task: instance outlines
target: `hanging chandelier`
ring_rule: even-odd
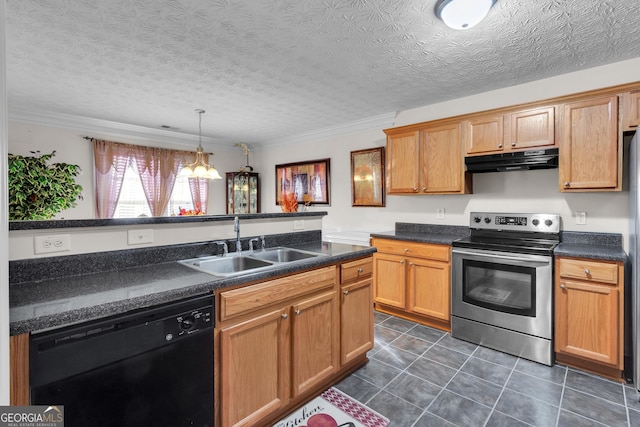
[[[201,109],[196,109],[195,111],[199,116],[199,144],[196,153],[196,161],[193,163],[185,165],[180,172],[180,175],[193,178],[221,179],[222,178],[213,165],[214,164],[209,165],[204,160],[204,151],[201,143],[202,135],[201,127],[202,115],[206,111]]]

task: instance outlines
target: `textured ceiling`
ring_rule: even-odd
[[[196,108],[204,108],[202,134],[224,143],[244,142],[254,146],[271,143],[282,138],[420,106],[640,56],[640,1],[632,0],[499,0],[482,23],[468,31],[455,31],[444,26],[433,14],[434,0],[7,0],[7,77],[9,114],[50,113],[91,118],[158,129],[165,124],[190,134],[198,134]]]

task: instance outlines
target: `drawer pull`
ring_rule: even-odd
[[[586,275],[590,275],[591,273],[589,269],[585,269],[585,271],[584,271]]]
[[[564,187],[570,187],[570,183],[568,182],[564,182]]]
[[[511,145],[513,147],[517,146],[516,145],[516,142],[512,142]]]
[[[343,293],[345,296],[349,294],[349,291],[348,290],[344,290]]]
[[[407,249],[406,247],[404,250],[405,253],[408,253],[409,251],[408,247]]]
[[[298,308],[296,311],[295,309],[295,314],[299,316],[301,313],[301,312]]]
[[[406,262],[403,260],[398,263],[403,264]]]
[[[358,268],[357,272],[358,270],[358,273],[363,273],[363,268]]]
[[[565,284],[561,284],[560,287],[560,288],[564,290],[565,288],[566,290],[566,285]]]
[[[502,148],[503,146],[503,144],[498,144],[498,148]]]
[[[281,315],[282,319],[286,319],[288,318],[288,314],[284,313]]]

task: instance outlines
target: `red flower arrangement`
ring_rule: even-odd
[[[204,213],[200,208],[200,204],[196,203],[195,209],[191,209],[179,208],[179,212],[178,215],[181,216],[188,216],[205,215],[205,211]]]

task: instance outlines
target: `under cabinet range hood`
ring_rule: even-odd
[[[535,150],[468,157],[465,158],[465,164],[468,172],[475,173],[496,172],[500,172],[520,170],[545,169],[558,168],[558,148]]]

